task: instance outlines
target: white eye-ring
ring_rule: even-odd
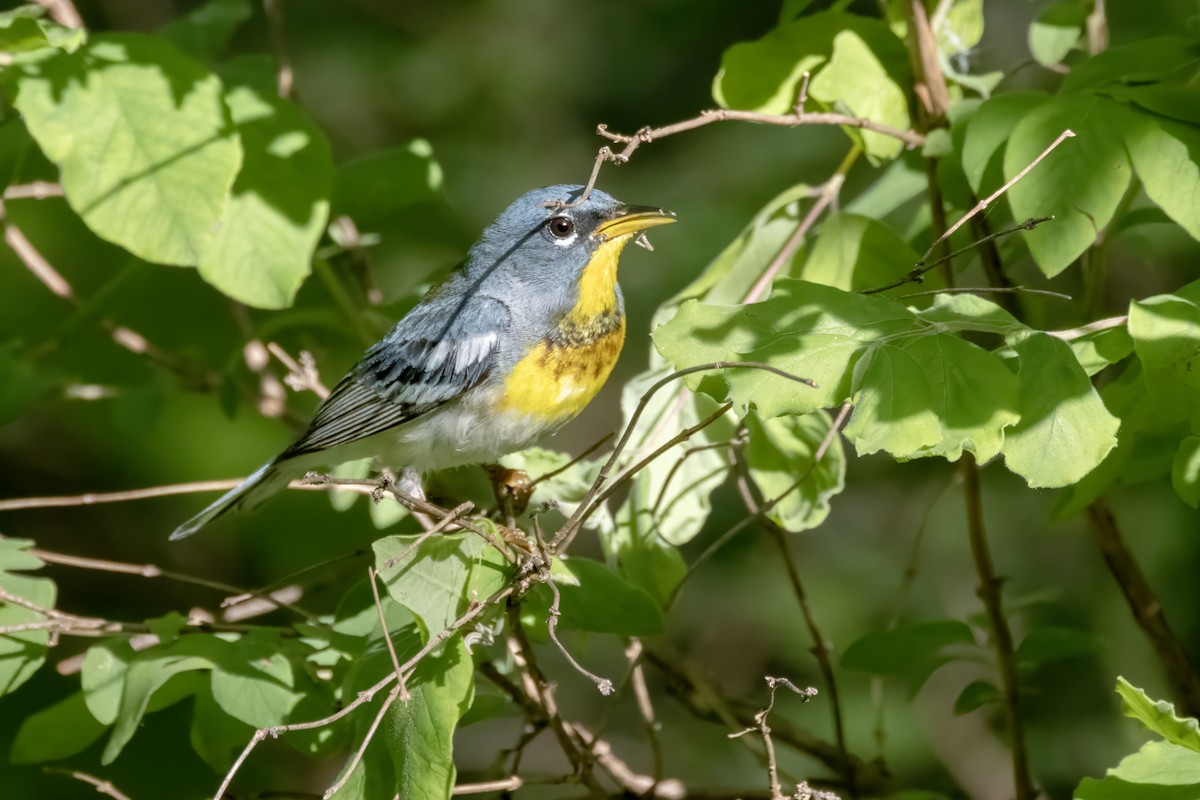
[[[554,243],[559,246],[566,247],[574,243],[577,237],[577,233],[573,220],[566,216],[558,216],[549,220],[547,227],[553,238]]]

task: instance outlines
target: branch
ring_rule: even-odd
[[[44,771],[50,774],[60,774],[88,784],[94,787],[97,793],[107,796],[116,800],[131,800],[128,796],[119,790],[109,781],[81,771],[60,768],[44,767]]]
[[[594,683],[601,694],[608,697],[614,693],[614,686],[611,680],[599,676],[589,671],[580,664],[560,641],[557,634],[557,625],[561,613],[560,608],[561,599],[560,592],[554,581],[549,579],[545,581],[554,598],[548,610],[547,629],[550,639],[574,668]]]
[[[784,686],[802,697],[803,701],[807,702],[817,694],[817,690],[810,687],[802,691],[786,678],[764,676],[770,690],[770,698],[768,706],[754,715],[756,726],[734,733],[728,734],[728,738],[738,738],[757,729],[763,739],[767,757],[767,765],[771,800],[787,800],[782,791],[778,774],[778,768],[775,750],[771,735],[771,729],[768,724],[768,717],[776,701],[776,692],[779,686]]]
[[[971,453],[964,452],[961,464],[966,502],[967,524],[971,548],[980,582],[978,594],[985,607],[996,653],[1003,691],[1005,712],[1011,737],[1013,777],[1017,800],[1034,800],[1038,794],[1031,777],[1020,705],[1019,679],[1011,631],[1003,610],[1001,591],[1002,580],[996,576],[986,536],[983,515],[979,467]]]
[[[431,652],[477,617],[488,607],[498,604],[512,594],[514,587],[506,586],[496,592],[483,602],[472,601],[462,615],[437,635],[432,637],[417,653],[401,665],[399,671],[393,671],[369,688],[359,693],[355,699],[331,715],[314,721],[288,724],[257,729],[252,737],[224,777],[213,798],[223,798],[238,771],[259,743],[269,737],[276,738],[283,733],[325,727],[343,718],[361,706],[372,701],[376,694],[397,681],[401,674],[405,680],[410,679],[418,664]],[[361,746],[364,751],[372,736],[378,721],[378,717]],[[399,684],[388,696],[398,694]],[[385,705],[390,705],[391,699]]]
[[[1113,513],[1103,500],[1095,500],[1088,508],[1088,516],[1098,546],[1113,577],[1123,593],[1133,617],[1147,637],[1168,675],[1186,716],[1200,717],[1200,680],[1195,665],[1181,642],[1166,620],[1162,606],[1145,575],[1124,542]]]
[[[885,285],[861,291],[862,294],[877,294],[910,283],[919,283],[923,281],[923,276],[932,269],[964,253],[974,249],[985,243],[1011,234],[1023,230],[1033,230],[1038,225],[1054,219],[1054,217],[1029,218],[1029,219],[988,235],[961,248],[927,263],[923,259],[904,277]],[[1001,289],[992,289],[992,291],[1004,291]],[[956,229],[961,221],[955,225]]]
[[[586,517],[594,511],[593,502],[602,489],[616,462],[627,445],[635,427],[650,400],[660,389],[673,381],[699,372],[734,368],[760,369],[811,387],[817,386],[811,379],[800,377],[765,363],[746,361],[719,361],[694,366],[679,370],[661,379],[647,389],[641,398],[609,458],[601,468],[593,484],[578,505],[575,511],[550,542],[549,549],[552,554],[560,551],[564,541],[575,534]]]
[[[601,166],[608,161],[618,165],[627,163],[640,146],[687,131],[724,121],[740,121],[787,127],[807,125],[836,125],[863,129],[898,139],[911,149],[924,144],[925,137],[917,132],[896,129],[864,118],[835,113],[805,111],[801,102],[792,114],[774,115],[742,110],[716,109],[703,111],[696,117],[656,128],[646,126],[631,136],[609,131],[606,124],[597,125],[597,134],[622,147],[618,153],[606,145],[599,149],[589,178],[581,195],[572,202],[561,200],[554,202],[554,207],[567,208],[576,206],[585,201],[594,188]]]

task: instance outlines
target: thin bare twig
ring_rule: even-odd
[[[310,391],[323,400],[327,398],[330,390],[321,382],[314,358],[309,351],[301,351],[299,360],[293,359],[281,346],[274,342],[269,342],[266,346],[268,351],[288,369],[289,373],[284,379],[285,383],[295,391]]]
[[[926,273],[941,264],[947,262],[964,253],[974,249],[987,242],[1024,230],[1034,230],[1037,225],[1053,220],[1053,217],[1028,218],[1029,219],[988,235],[961,248],[928,262],[921,261],[904,277],[885,285],[860,291],[864,294],[877,294],[910,283],[921,283]]]
[[[964,452],[961,462],[967,514],[967,525],[971,548],[980,582],[978,593],[985,607],[997,659],[1005,703],[1004,704],[1011,739],[1013,778],[1017,800],[1034,800],[1038,794],[1031,776],[1024,732],[1024,721],[1020,707],[1020,687],[1012,635],[1004,611],[1001,591],[1002,581],[995,573],[984,525],[979,467],[972,453]]]
[[[88,773],[77,770],[49,767],[45,767],[44,772],[51,774],[60,774],[88,784],[94,787],[97,793],[107,796],[116,800],[130,800],[129,796],[117,789],[111,781],[99,778]]]
[[[537,477],[531,481],[528,487],[530,491],[540,483],[550,480],[568,470],[572,467],[581,462],[615,436],[615,432],[609,432],[588,447],[578,455],[560,467]]]
[[[800,102],[792,114],[774,115],[750,111],[726,109],[704,110],[696,117],[656,128],[645,126],[630,136],[609,131],[606,124],[597,125],[597,134],[622,147],[618,153],[606,145],[599,149],[587,183],[582,193],[573,201],[559,200],[554,207],[573,207],[585,201],[593,189],[602,165],[608,161],[617,165],[627,163],[640,146],[687,131],[724,121],[740,121],[787,127],[807,125],[836,125],[863,129],[898,139],[910,148],[922,146],[926,138],[917,132],[900,130],[863,118],[828,112],[806,112]]]
[[[373,567],[368,566],[368,576],[374,602],[378,615],[384,639],[392,661],[397,681],[397,688],[400,699],[407,703],[410,698],[406,685],[405,680],[387,622],[385,613],[382,604],[376,578],[378,574]]]
[[[263,4],[269,25],[272,50],[276,64],[277,76],[277,93],[280,98],[287,98],[291,96],[294,80],[294,76],[286,45],[286,39],[284,33],[283,4],[281,0],[263,0]]]
[[[505,779],[474,783],[456,784],[451,792],[452,796],[458,796],[499,792],[513,792],[523,787],[525,783],[519,775],[513,775]]]
[[[659,733],[661,726],[657,719],[649,689],[646,682],[642,660],[644,648],[640,638],[632,637],[625,653],[630,666],[630,681],[643,723],[643,728],[650,746],[652,758],[652,774],[655,784],[662,780],[663,766],[663,753]],[[654,784],[649,791],[653,794]]]
[[[817,386],[811,379],[800,377],[765,363],[748,361],[719,361],[694,366],[676,371],[656,382],[641,397],[609,458],[601,468],[592,486],[581,501],[572,515],[559,530],[549,545],[550,553],[560,552],[563,543],[576,533],[586,516],[594,511],[593,502],[604,487],[609,475],[627,444],[650,399],[663,387],[676,380],[699,372],[735,368],[760,369],[811,387]]]
[[[1009,287],[963,287],[926,290],[899,295],[896,299],[905,299],[915,297],[943,294],[970,293],[1031,294],[1051,297],[1064,300],[1073,300],[1072,296],[1064,293],[1048,290],[1032,288],[1021,286],[1013,286]]]
[[[1046,332],[1051,336],[1066,341],[1071,341],[1096,332],[1125,326],[1128,322],[1128,315],[1121,315],[1095,321],[1076,328]]]
[[[575,669],[594,683],[601,694],[605,696],[611,695],[615,690],[612,681],[597,675],[588,670],[579,663],[561,642],[557,634],[557,625],[561,613],[560,608],[561,598],[559,589],[552,580],[547,580],[546,583],[553,595],[553,600],[549,608],[547,620],[547,629],[550,639]]]
[[[12,185],[6,188],[3,193],[3,200],[34,199],[38,200],[64,196],[64,191],[61,185],[57,183],[42,181],[33,181],[27,184]]]
[[[391,707],[402,693],[407,693],[402,682],[390,691],[365,734],[361,743],[337,779],[323,794],[323,799],[328,800],[335,795],[350,777],[358,766],[384,717]],[[402,681],[402,675],[397,671],[397,678]]]
[[[343,718],[361,706],[372,701],[376,694],[398,680],[398,673],[392,672],[367,689],[360,692],[355,699],[334,713],[323,718],[308,722],[294,723],[258,729],[226,773],[213,798],[223,798],[235,776],[257,745],[269,737],[276,738],[283,733],[325,727]],[[400,672],[406,680],[410,679],[418,664],[431,652],[477,617],[487,608],[507,599],[515,591],[512,585],[500,589],[483,602],[472,601],[462,615],[438,634],[434,636],[415,654],[400,666]],[[364,748],[369,741],[368,735]]]
[[[770,688],[770,698],[768,706],[754,715],[756,727],[729,734],[729,738],[738,738],[757,729],[763,739],[766,753],[771,800],[788,800],[782,791],[779,777],[777,760],[768,719],[776,700],[776,692],[779,686],[784,686],[801,697],[805,703],[818,694],[817,690],[811,687],[802,690],[786,678],[766,676],[765,680]]]
[[[1066,139],[1076,135],[1072,130],[1065,130],[1029,164],[993,193],[978,203],[939,237],[927,250],[917,265],[923,265],[929,258],[938,244],[948,238],[970,219],[987,208],[993,202],[1008,191],[1014,185],[1023,178]]]

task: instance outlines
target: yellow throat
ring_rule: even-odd
[[[616,287],[619,255],[635,233],[631,232],[612,237],[599,245],[580,276],[578,299],[575,306],[563,319],[556,330],[537,344],[517,364],[507,380],[498,409],[517,411],[536,418],[549,425],[563,423],[574,417],[589,403],[604,384],[616,363],[622,348],[625,334],[625,319],[617,304]]]

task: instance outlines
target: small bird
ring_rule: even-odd
[[[556,185],[527,192],[507,208],[470,249],[464,263],[434,287],[356,364],[317,409],[307,430],[296,442],[172,533],[171,541],[190,536],[232,508],[251,509],[311,469],[375,456],[388,465],[425,471],[488,461],[527,447],[575,417],[599,391],[615,365],[625,338],[624,304],[617,280],[618,259],[624,247],[647,229],[676,221],[673,214],[656,208],[626,205],[596,189],[577,205],[572,205],[585,191],[582,186]]]

